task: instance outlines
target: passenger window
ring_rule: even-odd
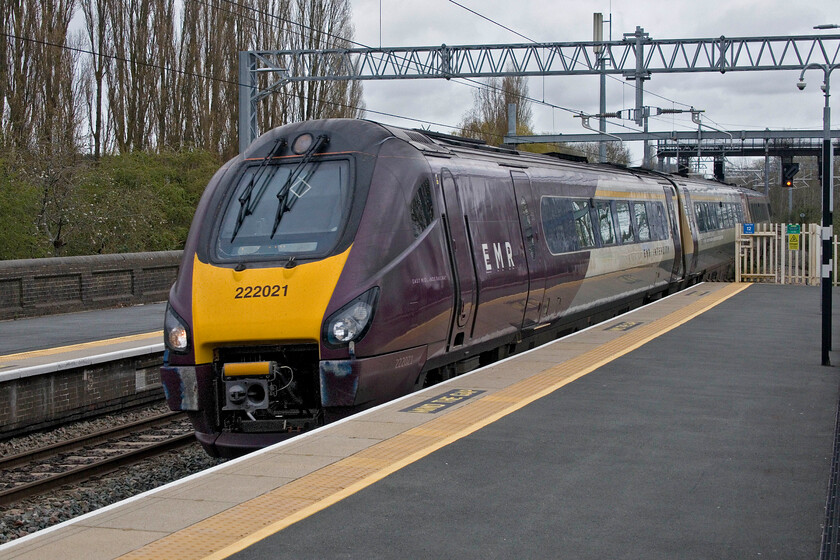
[[[634,242],[634,238],[630,210],[630,206],[628,202],[616,202],[616,216],[618,224],[620,239],[622,244],[630,243]]]
[[[614,231],[613,221],[610,203],[605,201],[596,202],[598,215],[599,229],[601,237],[602,245],[611,245],[616,243]]]
[[[695,214],[698,226],[699,231],[703,232],[707,231],[707,224],[705,212],[705,208],[703,203],[695,203]]]
[[[556,197],[542,197],[541,202],[541,218],[546,241],[551,254],[560,254],[577,250],[578,237],[575,232],[575,221],[573,217],[572,200]]]
[[[653,227],[653,237],[658,240],[664,240],[668,239],[668,233],[667,228],[668,224],[662,203],[656,202],[651,203],[651,208]]]
[[[434,214],[430,183],[427,178],[420,186],[411,202],[410,211],[410,217],[412,225],[413,234],[415,238],[419,237],[422,232],[431,224],[434,219]]]
[[[526,199],[523,196],[520,200],[520,214],[523,218],[524,233],[529,252],[532,259],[536,257],[535,237],[530,210],[528,207]]]
[[[589,212],[589,205],[588,201],[572,201],[573,211],[574,215],[575,227],[579,243],[581,249],[594,247],[596,246],[591,216]]]
[[[633,203],[633,210],[634,208],[636,226],[640,242],[650,241],[650,231],[646,207],[645,203],[641,202]]]

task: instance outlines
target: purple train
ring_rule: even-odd
[[[166,356],[161,375],[170,408],[188,411],[199,441],[212,456],[235,456],[483,365],[617,314],[704,278],[729,278],[734,268],[735,223],[768,221],[768,200],[755,192],[723,184],[641,170],[621,168],[485,146],[470,140],[363,121],[338,119],[289,124],[266,133],[214,175],[198,206],[165,317]]]

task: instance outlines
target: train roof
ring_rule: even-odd
[[[387,126],[397,136],[402,136],[396,131],[402,131],[413,145],[422,151],[431,152],[436,155],[440,155],[442,151],[456,157],[488,159],[526,167],[530,166],[574,168],[591,170],[596,169],[604,173],[612,173],[666,181],[686,187],[711,191],[722,189],[737,190],[748,196],[765,196],[761,193],[744,187],[709,179],[695,178],[637,167],[629,167],[611,163],[590,163],[586,157],[556,152],[548,153],[526,152],[503,146],[499,147],[487,145],[484,141],[418,129],[404,129]]]
[[[406,142],[428,157],[461,158],[468,160],[481,160],[515,168],[530,168],[559,169],[589,173],[595,170],[602,174],[628,178],[634,176],[639,179],[650,181],[664,181],[695,189],[736,189],[749,196],[763,196],[763,194],[746,188],[706,179],[698,179],[640,168],[626,167],[608,163],[589,163],[585,157],[559,153],[541,154],[521,151],[505,146],[491,146],[480,140],[425,130],[403,128],[362,119],[323,119],[285,125],[269,131],[254,141],[244,155],[245,159],[266,157],[273,148],[276,140],[282,136],[292,137],[306,131],[313,133],[325,133],[336,136],[336,142],[331,142],[331,148],[347,149],[351,143],[356,149],[364,151],[388,137],[395,137]]]

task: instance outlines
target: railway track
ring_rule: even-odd
[[[58,487],[107,473],[161,453],[187,445],[194,441],[194,433],[184,413],[170,412],[146,419],[101,431],[64,442],[6,457],[0,459],[0,506],[7,505],[32,496],[42,494]]]

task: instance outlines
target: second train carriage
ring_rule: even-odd
[[[337,119],[285,125],[264,135],[214,176],[199,205],[185,249],[179,277],[171,292],[165,327],[167,353],[162,378],[170,407],[188,411],[199,439],[210,454],[232,456],[282,439],[296,432],[385,401],[614,314],[709,275],[725,275],[734,258],[734,223],[753,219],[754,208],[766,208],[766,200],[736,187],[650,172],[596,165],[481,146],[467,140],[391,127],[366,121]]]

